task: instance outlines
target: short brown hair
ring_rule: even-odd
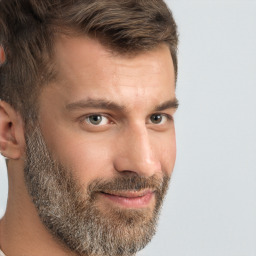
[[[6,56],[6,61],[0,68],[0,98],[13,106],[16,110],[20,112],[25,122],[36,119],[36,111],[31,111],[36,108],[36,100],[42,86],[50,81],[54,78],[54,57],[53,59],[54,36],[58,33],[64,33],[69,32],[87,35],[95,38],[115,52],[122,54],[136,53],[152,49],[161,43],[165,43],[169,46],[174,65],[176,77],[177,77],[177,50],[178,38],[176,25],[171,12],[162,0],[0,0],[0,44],[4,47]]]

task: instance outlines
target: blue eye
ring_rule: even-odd
[[[107,117],[100,115],[94,114],[96,115],[91,115],[87,117],[86,118],[86,122],[89,124],[97,126],[102,125],[107,125],[105,124],[109,123],[109,121]]]

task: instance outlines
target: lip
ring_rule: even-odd
[[[105,191],[100,193],[103,197],[109,200],[114,203],[126,208],[141,208],[149,206],[150,202],[153,200],[154,196],[154,191],[150,190],[146,190],[142,191],[111,191],[105,192]]]

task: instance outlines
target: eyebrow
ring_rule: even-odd
[[[104,99],[94,99],[88,98],[90,99],[85,99],[75,102],[66,105],[66,110],[71,111],[81,109],[92,108],[99,109],[103,109],[119,111],[125,111],[126,109],[125,105],[120,105],[108,100]],[[168,109],[177,109],[179,105],[178,101],[175,97],[174,99],[164,102],[154,108],[154,111],[162,111]]]
[[[89,99],[82,100],[72,103],[68,104],[66,107],[66,109],[70,111],[79,109],[90,108],[103,109],[114,110],[118,110],[120,111],[125,110],[125,106],[114,103],[114,102],[103,99],[93,99],[89,98]]]
[[[156,105],[155,111],[162,111],[168,109],[177,109],[179,105],[179,103],[177,99],[178,98],[173,98],[175,99],[169,100],[167,101],[157,106]]]

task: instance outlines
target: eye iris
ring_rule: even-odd
[[[157,124],[161,123],[162,119],[162,115],[158,114],[154,115],[152,115],[151,118],[150,117],[152,123]]]
[[[102,116],[98,115],[91,115],[93,116],[89,116],[89,120],[92,124],[96,125],[100,124],[102,120]]]

